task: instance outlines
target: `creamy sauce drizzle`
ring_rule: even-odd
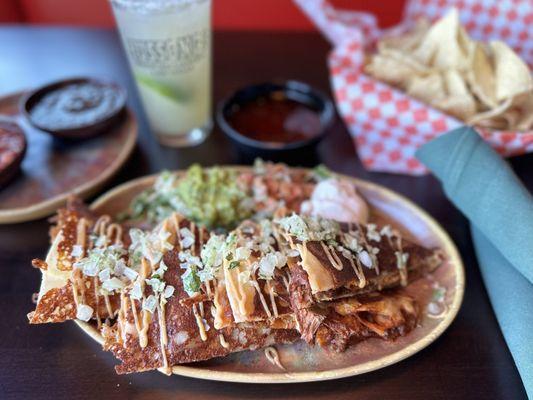
[[[108,215],[104,215],[98,218],[92,229],[93,234],[106,237],[106,243],[121,244],[123,231],[121,225],[114,223],[110,223],[111,219]],[[83,217],[78,220],[76,228],[76,246],[80,246],[81,252],[75,257],[75,261],[78,261],[86,256],[87,252],[92,246],[88,245],[88,240],[87,233],[90,228],[90,222]],[[85,289],[89,287],[88,282],[86,287],[82,273],[78,270],[73,270],[70,281],[71,281],[74,299],[77,309],[80,304],[86,304],[86,297]],[[98,328],[101,328],[100,300],[99,285],[99,279],[96,275],[92,280],[95,300],[95,316]],[[113,317],[114,315],[108,293],[103,293],[104,300],[108,317]],[[81,300],[78,296],[81,295]]]
[[[193,313],[195,317],[202,341],[206,341],[207,340],[207,336],[206,331],[202,317],[199,314],[196,304],[193,304]]]
[[[270,300],[273,312],[274,317],[276,317],[276,319],[279,315],[277,305],[275,299],[275,298],[277,295],[275,291],[273,286],[270,281],[267,281],[266,286],[267,284],[267,289],[269,293],[270,297]]]
[[[166,347],[168,344],[168,337],[166,324],[165,311],[165,305],[160,301],[157,308],[159,322],[160,338],[160,345],[162,357],[163,365],[163,369],[162,369],[165,374],[170,375],[171,373],[171,368],[169,367],[168,360],[166,352]]]
[[[267,314],[268,318],[272,318],[272,314],[266,302],[266,300],[258,283],[254,278],[251,282],[252,286],[257,290],[255,291],[259,294],[260,301],[266,314]]]
[[[230,347],[228,342],[226,340],[223,334],[221,332],[219,335],[219,341],[222,347],[226,349],[228,349]]]
[[[271,346],[264,348],[264,352],[267,359],[270,363],[285,371],[286,369],[282,364],[279,357],[279,353],[278,353],[277,349],[272,346]]]

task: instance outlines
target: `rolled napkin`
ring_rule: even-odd
[[[441,181],[448,197],[471,221],[473,240],[480,268],[493,308],[506,341],[516,364],[529,397],[533,397],[533,198],[514,173],[508,164],[480,138],[476,131],[469,127],[462,127],[441,136],[426,144],[417,151],[416,157],[432,171]]]

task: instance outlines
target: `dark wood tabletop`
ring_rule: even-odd
[[[452,326],[432,345],[406,360],[378,371],[359,376],[335,381],[284,385],[258,385],[212,382],[176,376],[166,377],[156,372],[118,377],[114,371],[115,360],[73,324],[30,326],[25,316],[32,308],[31,295],[39,289],[40,273],[29,265],[32,258],[44,256],[48,245],[48,223],[44,220],[14,225],[0,226],[0,369],[0,399],[239,399],[422,399],[525,399],[525,392],[490,305],[477,265],[466,220],[445,198],[438,182],[432,177],[411,177],[365,171],[358,160],[350,136],[338,117],[329,134],[318,149],[318,159],[335,171],[380,183],[403,194],[424,208],[440,222],[458,246],[465,264],[467,283],[463,306]],[[205,165],[235,163],[243,161],[222,133],[216,128],[208,140],[200,146],[179,150],[160,147],[149,133],[117,34],[110,30],[62,28],[13,27],[3,26],[0,30],[0,96],[69,76],[90,75],[110,78],[125,86],[129,93],[129,103],[140,119],[140,134],[137,147],[132,157],[108,188],[138,176],[161,170],[183,168],[196,161]],[[326,58],[329,46],[317,33],[280,33],[216,32],[214,36],[214,102],[241,86],[260,81],[295,79],[307,82],[326,92],[330,92]],[[529,187],[533,189],[533,157],[523,156],[512,160],[514,168]]]

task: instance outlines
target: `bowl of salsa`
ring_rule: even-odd
[[[304,83],[296,81],[288,81],[283,83],[265,83],[248,86],[238,90],[220,103],[217,110],[217,122],[221,129],[241,150],[250,155],[268,158],[284,153],[289,153],[314,148],[325,135],[333,119],[334,111],[333,103],[325,94]]]
[[[117,84],[92,78],[74,78],[59,81],[46,85],[33,91],[22,99],[21,110],[29,122],[35,127],[54,136],[72,140],[89,138],[108,131],[120,118],[125,107],[126,99],[126,91]]]

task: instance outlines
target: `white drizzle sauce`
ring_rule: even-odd
[[[358,283],[359,288],[364,288],[366,285],[366,278],[363,271],[363,268],[360,261],[358,257],[350,257],[349,260],[350,263],[359,281],[359,285]],[[354,263],[354,258],[355,258],[355,262]]]
[[[286,369],[282,364],[279,357],[279,354],[276,348],[272,346],[271,346],[264,348],[264,352],[267,359],[270,363],[285,371]]]
[[[205,318],[204,309],[204,304],[203,302],[199,302],[199,304],[198,304],[200,316],[203,318]]]
[[[267,289],[270,295],[270,300],[273,312],[274,317],[276,317],[276,319],[279,315],[275,298],[277,295],[275,291],[273,286],[270,281],[267,281]]]
[[[142,310],[142,323],[140,326],[141,329],[138,329],[139,343],[141,348],[145,348],[148,343],[148,336],[147,336],[149,325],[151,318],[149,311],[145,310]],[[141,261],[141,269],[139,275],[137,279],[140,279],[140,283],[142,296],[142,300],[140,301],[141,305],[146,298],[144,293],[145,289],[145,280],[149,274],[150,275],[152,271],[152,267],[144,257]]]
[[[111,219],[107,214],[99,217],[93,227],[92,232],[97,235],[106,237],[106,243],[110,242],[118,245],[122,244],[122,235],[123,231],[121,225],[114,223],[110,223]],[[78,221],[76,228],[76,244],[81,250],[80,254],[75,258],[76,262],[85,257],[90,246],[87,246],[87,232],[90,228],[90,223],[86,218],[82,217]],[[73,270],[71,277],[71,281],[74,300],[77,308],[82,304],[86,304],[84,279],[80,270]],[[93,278],[94,293],[96,306],[95,315],[98,328],[101,328],[100,304],[99,283],[98,276]],[[104,293],[103,295],[108,316],[112,317],[114,314],[108,294]],[[81,302],[78,295],[81,294]]]
[[[329,261],[334,268],[340,271],[343,267],[342,263],[337,262],[337,261],[332,255],[330,246],[327,246],[323,241],[319,241]],[[308,249],[307,251],[307,245],[304,243],[303,247],[304,247],[307,253]]]
[[[282,275],[282,279],[284,284],[287,291],[288,292],[290,292],[290,276],[287,276],[288,274],[289,273]]]
[[[193,313],[195,317],[197,325],[199,329],[200,335],[202,341],[206,341],[207,340],[207,336],[206,331],[202,317],[199,314],[196,304],[193,304]]]
[[[98,278],[99,277],[95,276],[93,278],[93,282],[96,307],[95,313],[96,313],[97,326],[99,330],[101,327],[101,320],[99,310],[99,302],[98,287],[99,289],[98,282]]]
[[[219,335],[219,341],[222,347],[226,349],[228,349],[230,347],[228,342],[226,340],[223,334],[221,332]]]
[[[259,296],[260,300],[261,303],[269,319],[273,316],[266,302],[266,300],[257,281],[253,278],[250,282],[255,289]]]
[[[160,301],[157,308],[159,322],[160,340],[160,345],[163,363],[163,372],[170,376],[171,371],[168,362],[166,351],[166,347],[168,344],[168,339],[166,323],[165,312],[165,304]]]
[[[341,260],[339,256],[337,254],[333,246],[332,245],[328,245],[328,249],[329,249],[333,258],[336,262],[337,263],[337,267],[335,267],[339,270],[341,270],[343,269],[343,265]]]

